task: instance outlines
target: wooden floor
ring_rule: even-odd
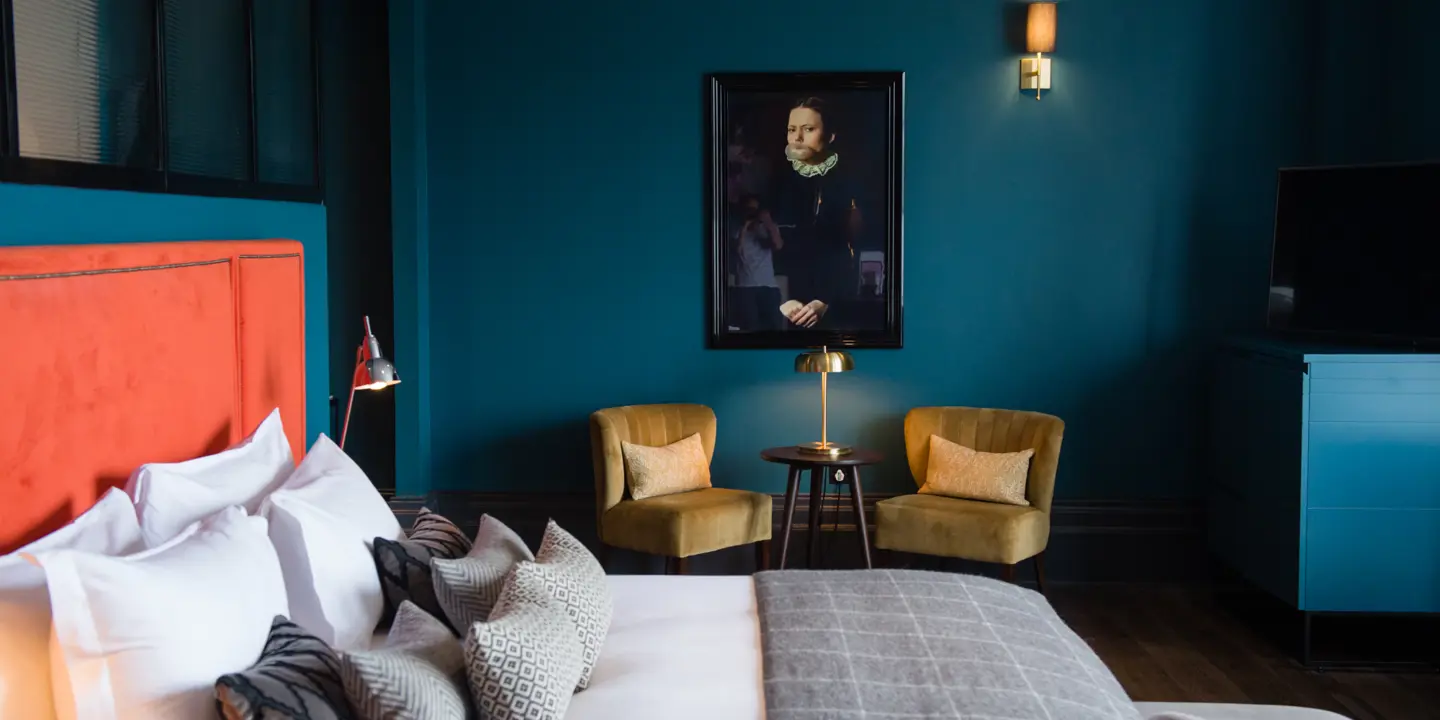
[[[1204,592],[1172,588],[1117,586],[1075,586],[1051,588],[1048,598],[1067,622],[1097,651],[1135,700],[1278,704],[1323,708],[1357,720],[1440,720],[1440,674],[1395,674],[1368,672],[1308,671],[1212,602]]]

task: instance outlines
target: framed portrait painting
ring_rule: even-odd
[[[706,78],[706,142],[709,345],[714,348],[902,347],[903,314],[901,260],[902,236],[903,72],[839,72],[835,73],[717,73]]]

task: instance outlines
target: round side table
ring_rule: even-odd
[[[883,455],[877,451],[855,448],[849,454],[833,456],[807,452],[792,446],[766,448],[760,454],[763,460],[789,466],[788,479],[784,510],[785,525],[781,542],[780,569],[785,569],[801,472],[807,468],[810,472],[810,495],[808,529],[807,567],[814,568],[816,563],[825,479],[833,468],[848,468],[851,501],[866,569],[872,567],[859,467],[877,464],[883,460]]]

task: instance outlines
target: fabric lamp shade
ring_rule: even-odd
[[[1028,11],[1026,35],[1026,51],[1032,53],[1053,53],[1055,48],[1056,32],[1057,4],[1053,3],[1033,3],[1028,6]]]

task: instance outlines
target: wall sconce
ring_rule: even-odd
[[[1026,32],[1026,52],[1034,53],[1035,57],[1022,59],[1020,69],[1020,89],[1025,90],[1035,90],[1037,102],[1041,96],[1041,91],[1051,89],[1051,59],[1043,57],[1043,53],[1053,53],[1055,48],[1057,5],[1052,2],[1039,2],[1028,5]]]

